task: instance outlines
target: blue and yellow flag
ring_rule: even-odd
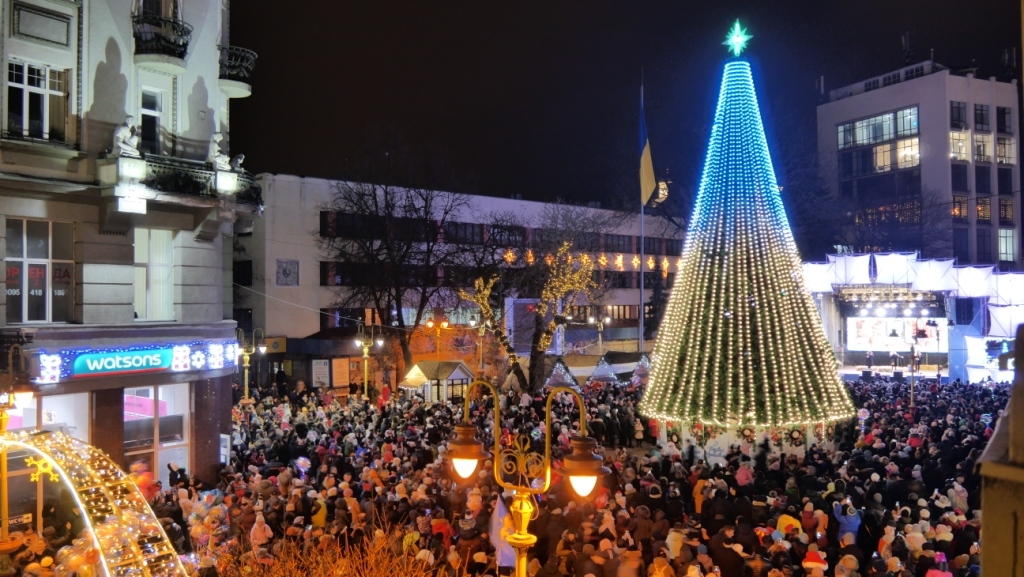
[[[640,183],[641,201],[642,205],[646,205],[657,188],[644,114],[643,99],[643,88],[641,85],[640,114],[639,138],[640,160],[640,172],[639,170]]]

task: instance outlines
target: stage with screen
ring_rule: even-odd
[[[928,326],[929,318],[859,317],[846,317],[847,336],[847,351],[871,351],[875,353],[902,352],[909,352],[916,336],[916,350],[920,353],[944,353],[948,351],[948,330],[944,319],[935,326]],[[879,356],[875,361],[884,362]]]

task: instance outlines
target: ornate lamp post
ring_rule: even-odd
[[[369,335],[366,335],[363,323],[358,326],[358,336],[355,342],[355,345],[362,348],[363,355],[364,391],[364,399],[369,400],[368,391],[368,365],[370,348],[375,344],[379,347],[384,346],[384,339],[380,334],[374,340],[374,333],[376,329],[376,325],[370,325],[371,330]]]
[[[437,341],[436,350],[436,360],[440,362],[441,336],[441,331],[450,329],[448,320],[443,320],[439,323],[435,323],[433,320],[429,320],[425,323],[427,328],[435,331]]]
[[[565,458],[560,473],[568,478],[576,493],[584,498],[592,492],[599,477],[611,472],[604,466],[602,458],[594,453],[598,443],[586,435],[586,407],[580,394],[570,387],[556,387],[547,396],[545,413],[546,417],[545,454],[541,455],[530,451],[530,437],[519,434],[511,447],[502,449],[500,445],[500,414],[497,406],[498,390],[487,381],[475,380],[465,394],[463,422],[455,427],[456,437],[448,443],[449,455],[456,473],[465,480],[472,475],[479,461],[491,458],[491,454],[484,450],[483,443],[475,439],[477,428],[470,423],[471,394],[476,386],[485,386],[495,398],[494,416],[494,476],[500,486],[516,493],[509,511],[515,528],[515,533],[506,537],[506,541],[516,550],[516,562],[515,577],[527,577],[527,551],[538,539],[527,530],[535,511],[535,495],[546,493],[550,487],[552,467],[551,458],[551,439],[553,435],[551,426],[552,402],[559,393],[570,393],[580,408],[580,437],[571,438],[572,453]],[[534,481],[543,481],[537,488]],[[516,479],[509,482],[506,477]]]
[[[257,328],[252,331],[251,338],[246,339],[244,329],[236,328],[236,339],[238,342],[238,354],[242,360],[241,364],[244,368],[243,376],[244,390],[243,398],[238,402],[243,408],[243,410],[247,410],[256,402],[250,397],[249,388],[249,379],[250,357],[257,352],[262,355],[266,353],[267,347],[264,336],[264,332],[261,328]]]
[[[605,325],[611,322],[611,317],[606,316],[602,318],[588,317],[588,324],[596,324],[598,335],[599,354],[603,356],[603,332]]]
[[[5,434],[9,418],[8,411],[18,406],[23,407],[32,402],[34,395],[34,389],[30,383],[24,369],[23,351],[20,345],[14,344],[8,350],[8,370],[0,384],[0,438]],[[7,446],[5,442],[0,447],[0,576],[12,575],[16,572],[11,565],[10,554],[20,548],[23,542],[21,538],[13,537],[9,534],[9,517],[8,464]],[[15,359],[19,360],[16,367]]]

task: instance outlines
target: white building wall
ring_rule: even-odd
[[[239,242],[244,248],[244,255],[235,255],[238,260],[253,259],[253,292],[235,308],[253,308],[253,325],[263,327],[267,335],[297,338],[306,337],[320,330],[320,308],[333,308],[337,299],[331,287],[320,287],[319,270],[320,252],[315,239],[320,227],[319,212],[331,200],[331,180],[285,175],[263,174],[259,177],[263,187],[266,209],[263,219],[257,221],[252,235],[240,237]],[[464,222],[487,224],[489,215],[496,213],[514,213],[526,223],[537,220],[552,204],[532,201],[478,196],[470,196],[470,209],[452,220]],[[279,286],[276,281],[278,260],[299,260],[299,287]],[[648,216],[645,222],[647,237],[681,238],[682,234],[664,220]],[[601,302],[606,305],[638,305],[640,289],[617,289],[608,291]],[[640,232],[639,216],[625,217],[621,225],[608,233],[638,236]],[[675,272],[678,256],[670,258],[670,272]],[[623,257],[628,264],[633,255],[629,254]],[[627,264],[626,271],[632,271],[631,265]]]
[[[945,69],[920,77],[861,93],[856,85],[832,91],[838,93],[853,90],[855,94],[819,105],[817,109],[817,127],[819,162],[823,177],[835,197],[839,196],[837,127],[841,124],[916,105],[919,109],[920,162],[922,194],[935,193],[939,201],[951,206],[953,196],[950,154],[950,101],[967,102],[968,142],[973,144],[974,128],[974,104],[988,104],[991,130],[984,133],[991,137],[994,157],[997,106],[1012,108],[1012,125],[1018,153],[1017,164],[1013,165],[1014,228],[1019,246],[1021,242],[1021,224],[1019,156],[1020,149],[1018,91],[1016,81],[1009,83],[977,78],[972,75],[958,76]],[[973,156],[968,168],[970,186],[968,223],[960,226],[968,228],[969,250],[973,263],[977,261],[975,162]],[[993,161],[991,168],[993,221],[990,226],[993,232],[992,254],[997,256],[998,228],[997,164]],[[1022,259],[1021,250],[1018,245],[1016,264],[1020,270]],[[952,229],[953,223],[934,223]]]

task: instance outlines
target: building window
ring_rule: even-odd
[[[920,77],[924,76],[924,65],[920,65],[915,67],[906,69],[904,72],[904,76],[905,80],[909,80]]]
[[[1014,223],[1013,198],[999,198],[999,223],[1002,225],[1011,225]]]
[[[987,195],[991,194],[991,170],[989,165],[978,165],[975,167],[976,177],[976,188],[975,190],[977,195]]]
[[[992,242],[992,230],[987,227],[979,227],[977,230],[977,255],[979,263],[991,263],[993,259]]]
[[[1013,169],[1000,167],[997,170],[997,188],[999,194],[1013,194],[1014,190],[1013,177]]]
[[[608,252],[631,253],[633,249],[632,244],[632,237],[626,235],[604,234],[604,250]]]
[[[969,161],[968,144],[968,136],[966,132],[954,131],[950,131],[950,158],[953,160],[958,160]]]
[[[982,104],[974,104],[974,129],[980,131],[990,131],[989,110],[989,106]]]
[[[352,308],[325,308],[320,310],[320,326],[321,330],[337,328],[356,328],[366,316],[366,312],[364,309]]]
[[[900,72],[894,72],[883,77],[882,82],[883,86],[889,86],[893,84],[899,83],[901,80],[901,76]]]
[[[644,252],[647,255],[652,255],[661,254],[660,249],[660,238],[645,237],[643,240]]]
[[[66,142],[67,101],[67,71],[54,69],[46,65],[30,64],[18,61],[9,61],[8,65],[7,88],[7,117],[6,130],[9,135],[16,138],[23,137],[60,142]]]
[[[140,150],[153,154],[160,154],[160,134],[162,102],[162,95],[157,91],[142,89],[140,110],[141,114],[140,125],[141,132],[140,145]]]
[[[173,274],[173,232],[169,230],[135,227],[134,232],[134,303],[136,319],[153,321],[174,320],[173,296],[174,283]]]
[[[918,120],[918,107],[914,106],[897,112],[897,137],[917,135],[919,131]]]
[[[509,247],[523,247],[526,242],[526,229],[518,226],[512,226],[496,225],[491,227],[490,232],[493,244]]]
[[[884,144],[873,147],[873,168],[875,172],[887,172],[893,168],[892,155],[892,144]]]
[[[893,139],[894,135],[893,117],[893,113],[888,113],[855,122],[855,133],[857,145],[862,145],[873,144]]]
[[[1003,262],[1016,262],[1016,242],[1014,229],[1000,229],[998,240],[999,260]]]
[[[969,192],[968,175],[968,166],[964,164],[951,164],[951,178],[952,190],[962,192]]]
[[[855,146],[854,131],[854,127],[853,123],[845,123],[847,124],[842,124],[837,127],[838,137],[838,148],[841,150]]]
[[[981,222],[991,222],[991,199],[986,197],[984,198],[976,198],[977,221]]]
[[[232,270],[233,282],[234,284],[248,287],[253,285],[253,260],[243,260],[241,261],[234,261]]]
[[[898,165],[901,169],[914,167],[920,165],[920,158],[919,139],[916,137],[898,141],[897,146]]]
[[[447,243],[462,244],[483,244],[483,226],[479,224],[448,221],[444,223],[445,240]]]
[[[71,321],[73,302],[73,225],[69,223],[29,220],[7,217],[6,222],[6,319],[8,324],[39,322],[63,323]]]
[[[1002,164],[1007,164],[1012,165],[1016,164],[1016,148],[1014,138],[1010,137],[996,137],[996,151],[997,163]]]
[[[681,255],[682,251],[682,239],[666,239],[666,249],[665,254],[669,256],[677,256]]]
[[[1011,108],[1007,107],[997,107],[997,131],[1001,133],[1012,134],[1013,130],[1011,121],[1012,117],[1011,112]]]
[[[967,129],[968,125],[967,110],[967,106],[966,102],[954,101],[950,101],[950,126],[952,130],[962,131]]]
[[[954,258],[961,264],[966,264],[971,262],[969,250],[969,230],[966,228],[953,228],[953,250]]]
[[[991,162],[992,160],[991,152],[992,154],[990,137],[988,135],[980,134],[974,134],[974,149],[975,153],[974,158],[975,162]]]
[[[879,79],[875,78],[864,83],[864,90],[865,92],[874,90],[879,88]]]
[[[968,197],[961,195],[954,195],[952,205],[952,217],[955,222],[966,222],[968,213]]]

